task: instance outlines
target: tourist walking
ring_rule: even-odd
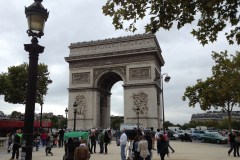
[[[91,130],[90,136],[91,144],[90,153],[93,154],[93,150],[95,154],[96,152],[96,132],[95,128]]]
[[[150,158],[150,154],[148,148],[148,143],[146,139],[142,136],[140,136],[139,139],[138,145],[138,149],[137,149],[140,154],[139,160],[149,160]]]
[[[167,144],[168,148],[170,148],[173,154],[175,151],[170,145],[170,139],[168,135],[169,135],[166,131],[164,137],[164,138]],[[169,150],[168,152],[168,157],[169,155]]]
[[[158,141],[159,139],[160,133],[160,129],[157,129],[157,132],[155,134],[155,140]]]
[[[155,140],[156,142],[155,138],[155,134],[153,126],[152,128],[151,126],[150,131],[149,133],[152,139],[152,145],[151,145],[153,150],[156,150],[155,145],[156,147]]]
[[[101,131],[99,131],[98,138],[98,140],[100,151],[99,153],[102,154],[104,151],[104,133]]]
[[[168,154],[168,146],[166,141],[163,135],[161,134],[160,133],[159,138],[157,142],[157,152],[160,156],[161,160],[164,160],[166,154]]]
[[[42,146],[45,146],[47,137],[47,134],[44,130],[41,135],[41,140]]]
[[[53,156],[53,153],[51,152],[52,148],[52,142],[50,138],[51,137],[47,137],[46,142],[46,148],[45,149],[46,155],[47,157],[49,153],[50,154]]]
[[[228,152],[229,157],[232,151],[234,152],[234,157],[236,157],[236,152],[237,146],[235,145],[237,145],[236,141],[236,137],[235,132],[233,134],[231,131],[228,137],[228,141],[230,145],[230,148]]]
[[[38,131],[35,131],[34,135],[33,136],[33,141],[35,148],[36,146],[36,151],[38,151],[39,147],[40,139],[40,135]]]
[[[10,160],[14,160],[16,154],[16,159],[20,158],[19,157],[19,148],[21,147],[22,137],[22,133],[21,129],[18,129],[16,132],[15,136],[14,137],[13,143],[12,156]]]
[[[239,152],[240,142],[240,133],[238,132],[237,131],[235,140],[236,144],[236,156],[240,157],[238,156],[240,156]]]
[[[134,139],[133,146],[134,157],[133,160],[139,160],[140,156],[140,154],[137,149],[138,149],[139,136],[141,135],[137,134]]]
[[[121,160],[126,160],[125,147],[126,149],[127,139],[127,135],[125,134],[125,130],[123,130],[121,135],[120,138],[120,145],[121,153],[120,151],[121,155]]]
[[[108,152],[108,146],[107,148],[108,145],[111,141],[111,130],[105,130],[104,133],[104,141],[105,147],[104,145],[105,149],[104,147],[105,153],[106,155]]]
[[[152,133],[150,132],[146,132],[145,135],[146,136],[144,136],[148,143],[148,148],[150,155],[149,160],[151,160],[152,156],[152,151],[153,145],[152,147],[153,142],[152,144],[152,138],[150,134]],[[155,135],[154,136],[155,138]]]
[[[64,139],[64,134],[65,132],[62,128],[58,133],[59,139],[58,143],[58,147],[63,147]]]
[[[8,139],[8,147],[7,150],[9,154],[12,148],[12,143],[14,138],[14,134],[13,131],[11,132],[7,135]]]

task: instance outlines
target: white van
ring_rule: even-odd
[[[169,126],[168,129],[173,131],[177,131],[182,130],[180,127],[174,126]]]

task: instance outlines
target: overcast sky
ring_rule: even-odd
[[[39,62],[48,65],[50,73],[50,77],[53,81],[49,88],[43,108],[43,112],[52,112],[55,114],[60,114],[65,115],[65,109],[68,105],[68,87],[69,83],[68,76],[69,74],[68,63],[65,62],[64,57],[68,57],[70,51],[68,47],[71,43],[96,40],[101,40],[109,38],[116,38],[120,36],[124,36],[133,35],[133,33],[122,31],[124,30],[116,31],[112,24],[111,18],[103,15],[101,8],[107,0],[73,0],[69,1],[63,0],[46,0],[41,4],[50,11],[48,20],[45,25],[45,35],[39,40],[39,44],[45,46],[45,52],[39,56]],[[211,68],[214,63],[211,56],[212,51],[221,51],[228,50],[230,54],[235,54],[236,50],[240,47],[236,45],[230,46],[225,39],[224,32],[219,35],[218,42],[204,46],[200,45],[198,41],[190,34],[192,25],[189,25],[180,30],[174,29],[170,31],[161,30],[156,33],[158,41],[162,50],[162,55],[165,61],[165,65],[162,69],[163,73],[167,73],[171,78],[170,82],[164,84],[165,120],[177,124],[181,124],[189,122],[193,113],[204,113],[198,108],[192,108],[188,107],[188,102],[183,102],[181,99],[187,86],[194,85],[199,78],[206,79],[206,77],[211,76]],[[29,61],[28,57],[28,53],[24,51],[23,44],[30,44],[31,38],[26,34],[27,26],[27,22],[24,11],[25,7],[30,5],[35,1],[31,0],[0,0],[0,63],[0,73],[7,72],[8,67],[22,64]],[[111,115],[123,115],[123,93],[122,82],[117,82],[112,89],[112,100]],[[0,95],[0,109],[6,114],[10,114],[15,110],[25,113],[25,105],[11,104],[4,102],[4,97]],[[138,24],[139,30],[134,34],[140,34],[144,33],[143,28],[144,22]],[[40,105],[36,104],[35,112],[40,114]]]

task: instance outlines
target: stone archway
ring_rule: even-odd
[[[69,102],[68,128],[73,128],[73,105],[77,100],[77,98],[82,97],[82,102],[77,104],[79,110],[84,107],[84,112],[78,112],[76,120],[76,128],[80,129],[84,128],[88,129],[93,127],[104,128],[110,127],[110,106],[111,88],[117,81],[123,81],[124,93],[124,123],[135,123],[139,122],[143,127],[151,127],[158,128],[162,127],[162,112],[160,100],[161,89],[159,81],[155,79],[161,77],[161,68],[164,64],[160,48],[155,35],[149,34],[142,34],[144,35],[139,35],[124,37],[102,40],[87,42],[74,43],[69,46],[70,50],[70,56],[64,58],[69,64]],[[139,118],[137,115],[139,109]]]

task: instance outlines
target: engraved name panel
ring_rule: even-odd
[[[72,76],[72,84],[89,84],[90,82],[90,72],[84,72],[82,73],[73,73]]]
[[[140,68],[130,68],[129,73],[130,80],[138,80],[149,79],[151,78],[151,74],[150,70],[151,72],[151,67],[142,67]]]

